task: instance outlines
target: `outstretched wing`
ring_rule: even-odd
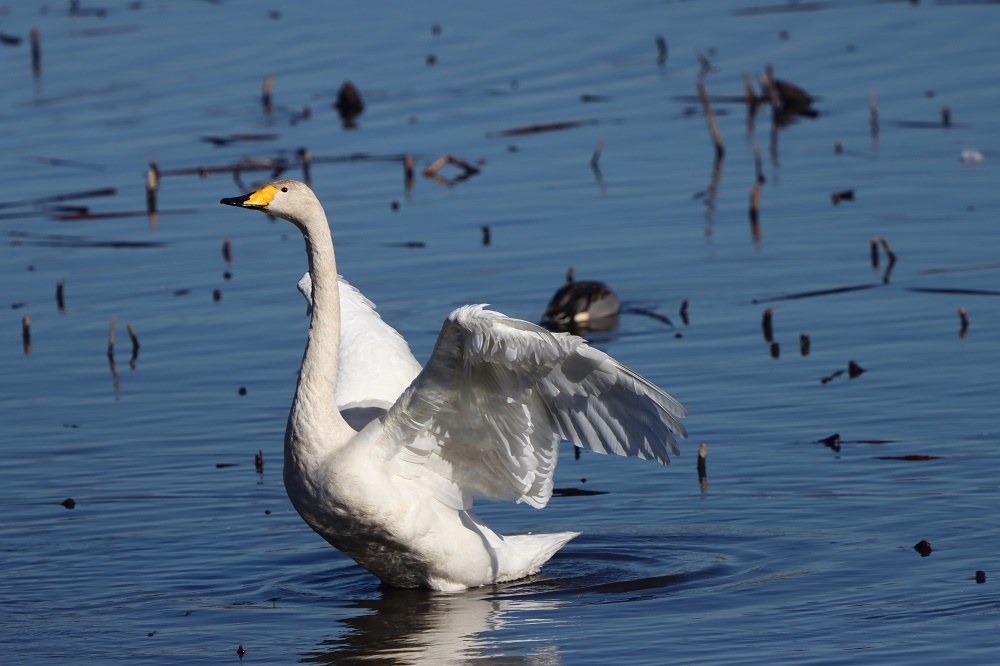
[[[538,507],[545,506],[552,493],[552,478],[561,438],[594,451],[643,458],[669,464],[669,453],[679,453],[675,437],[687,436],[680,420],[687,411],[669,395],[577,336],[550,332],[529,322],[509,318],[478,305],[459,308],[447,318],[428,363],[384,417],[380,441],[400,477],[417,478],[436,491],[436,496],[453,508],[469,508],[474,497],[519,501]]]

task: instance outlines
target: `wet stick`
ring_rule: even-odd
[[[114,362],[114,351],[116,327],[116,318],[112,316],[110,324],[108,340],[107,356],[112,363]]]
[[[231,240],[228,236],[224,240],[222,248],[222,254],[226,263],[227,264],[231,264]]]
[[[761,237],[759,219],[760,186],[755,184],[751,190],[750,198],[749,215],[751,226],[752,239],[755,243],[760,241]]]
[[[35,78],[39,78],[41,73],[41,56],[40,33],[37,27],[32,29],[30,35],[32,68],[33,74]]]
[[[715,149],[716,160],[721,160],[724,156],[725,150],[706,89],[702,78],[698,78],[697,85],[698,94],[702,104],[703,109]]]
[[[411,154],[406,154],[403,156],[404,170],[404,179],[406,192],[412,190],[414,179],[414,159]]]
[[[870,250],[872,269],[879,269],[879,237],[876,236],[871,239],[870,244]]]
[[[137,360],[138,359],[140,346],[136,333],[131,323],[127,323],[127,329],[132,345],[132,352],[129,364],[131,369],[135,369]]]
[[[157,163],[152,160],[146,173],[146,189],[147,211],[150,216],[154,216],[157,212],[157,197],[159,182],[159,171]]]
[[[769,343],[774,342],[773,333],[773,311],[771,307],[764,310],[762,318],[762,327],[765,340]]]
[[[700,486],[703,493],[707,491],[707,443],[702,442],[699,447],[698,453],[697,468]]]
[[[266,75],[263,81],[262,98],[262,105],[265,113],[269,115],[273,112],[272,100],[274,81],[272,75]]]
[[[311,175],[312,153],[308,148],[302,148],[298,151],[301,162],[303,177],[303,181],[307,184],[311,184]]]
[[[969,321],[966,309],[965,307],[959,307],[958,312],[960,319],[960,338],[966,338],[967,332],[969,325]]]
[[[870,119],[870,127],[873,150],[877,150],[879,129],[879,116],[877,98],[875,91],[871,91],[869,95]]]
[[[31,351],[30,317],[27,313],[22,319],[22,331],[23,349],[25,355],[30,355]]]
[[[57,307],[60,312],[65,311],[64,294],[64,281],[60,281],[57,285],[55,294]]]

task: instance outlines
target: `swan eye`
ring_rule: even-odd
[[[281,190],[283,192],[288,192],[288,188],[286,187],[282,187]]]

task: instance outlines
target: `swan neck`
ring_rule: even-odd
[[[336,401],[336,380],[338,372],[340,340],[340,300],[335,255],[326,218],[319,209],[316,223],[301,227],[305,238],[312,288],[313,310],[295,396],[286,433],[286,456],[301,464],[303,456],[312,457],[322,454],[348,439],[353,432],[341,416]]]

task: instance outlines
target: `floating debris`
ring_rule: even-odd
[[[422,172],[424,176],[431,179],[446,185],[451,185],[463,181],[480,172],[479,168],[465,161],[451,155],[444,155],[436,160]],[[438,175],[438,171],[446,165],[455,165],[463,171],[455,178],[447,179]]]
[[[800,356],[809,356],[811,349],[811,345],[810,336],[804,333],[800,335]]]
[[[75,500],[72,498],[68,498],[59,504],[68,510],[71,510],[75,508],[76,504]]]
[[[855,193],[853,189],[849,190],[836,191],[831,194],[832,201],[834,205],[838,205],[842,201],[854,201],[855,197]]]
[[[224,240],[222,247],[222,254],[226,264],[231,264],[232,260],[231,253],[231,238],[227,236]]]
[[[932,552],[932,548],[930,544],[926,540],[922,540],[912,547],[923,557],[928,557]]]
[[[977,150],[971,149],[966,149],[961,152],[959,156],[959,161],[964,164],[969,165],[974,165],[982,163],[984,161],[985,157],[983,153]]]
[[[965,338],[966,336],[969,325],[969,321],[967,312],[965,307],[959,307],[958,312],[960,319],[960,338]]]
[[[838,370],[830,375],[824,377],[820,380],[822,384],[826,384],[838,377],[844,374],[845,370]]]
[[[240,387],[238,390],[238,395],[243,396],[247,395],[247,391],[246,387]]]

